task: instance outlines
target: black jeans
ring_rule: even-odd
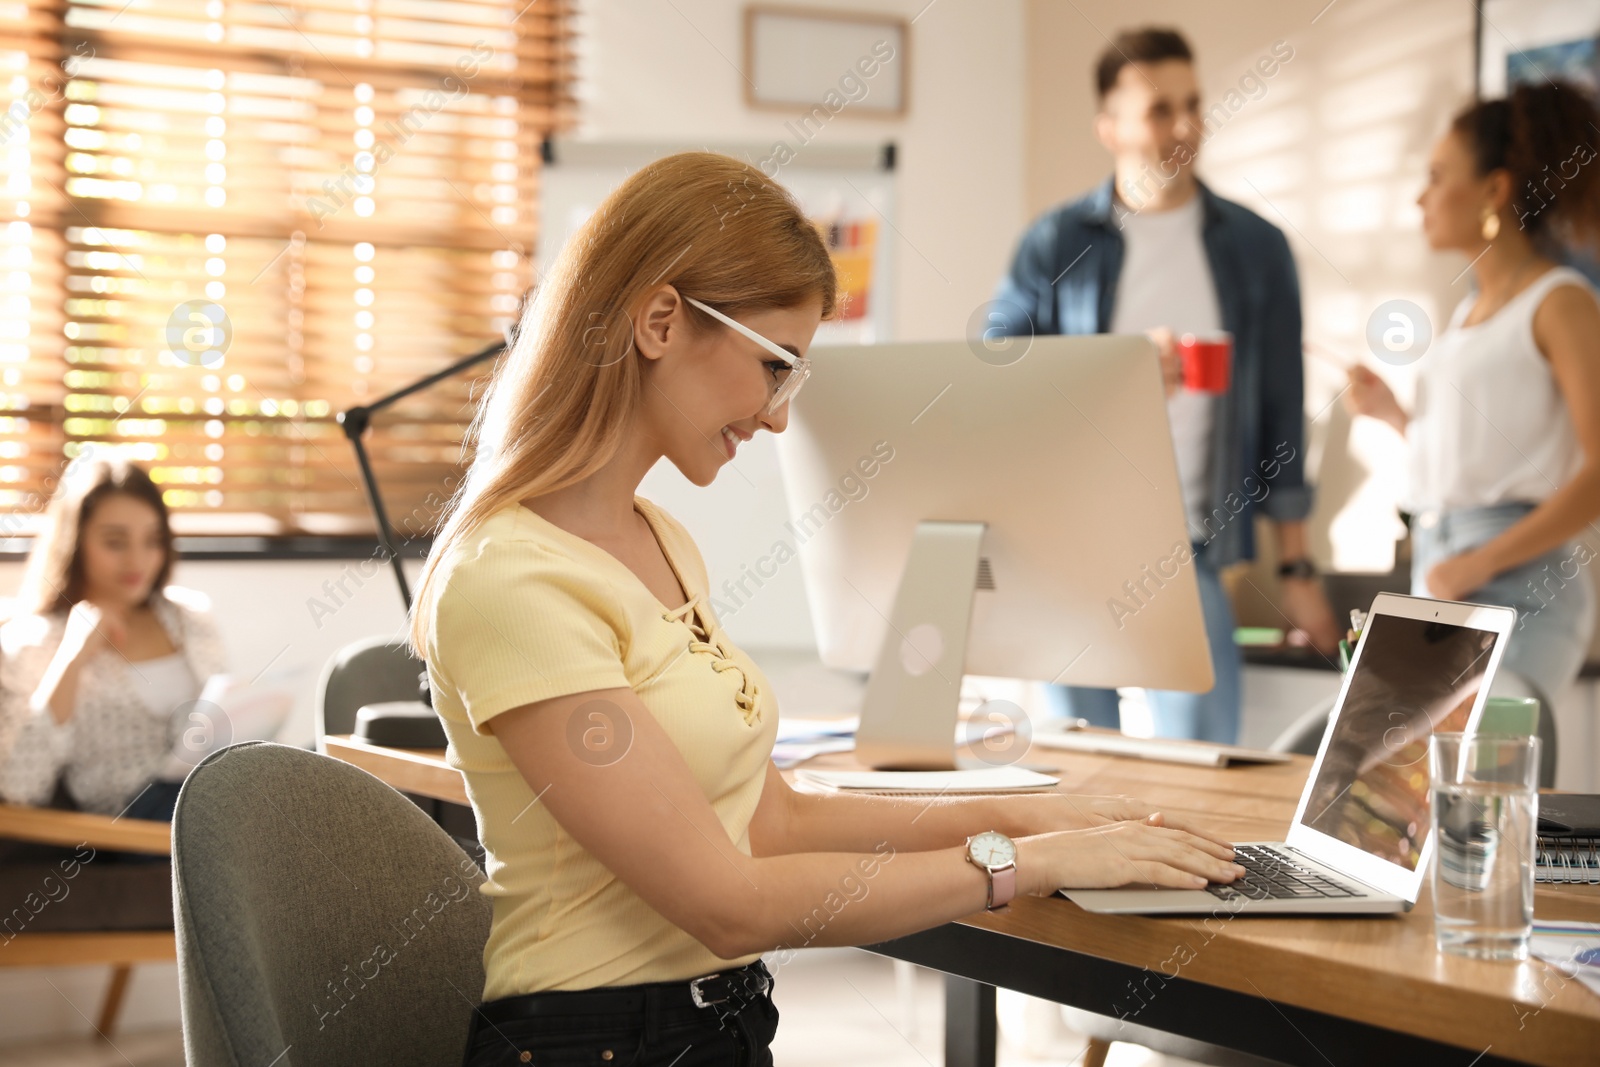
[[[771,996],[773,977],[761,960],[696,981],[703,1007],[696,1004],[688,980],[513,996],[484,1003],[474,1012],[463,1067],[581,1067],[772,1067],[771,1044],[780,1016]]]
[[[120,817],[171,822],[181,782],[152,780],[134,799]],[[106,851],[99,854],[101,859],[119,863],[134,864],[152,864],[170,862],[170,856],[160,855]]]

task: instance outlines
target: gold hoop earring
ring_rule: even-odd
[[[1485,208],[1481,229],[1482,238],[1486,241],[1492,241],[1498,236],[1500,229],[1500,217],[1490,208]]]

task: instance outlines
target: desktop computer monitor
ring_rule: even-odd
[[[857,736],[857,756],[870,766],[933,769],[957,766],[954,741],[963,673],[1105,687],[1132,686],[1205,692],[1213,680],[1156,349],[1143,335],[1017,338],[1000,358],[977,341],[815,347],[809,383],[790,406],[788,429],[776,438],[790,519],[824,664],[871,673]]]

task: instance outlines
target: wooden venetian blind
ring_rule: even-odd
[[[180,532],[359,533],[373,529],[360,480],[336,413],[400,387],[505,334],[532,282],[541,140],[569,124],[572,96],[569,12],[560,0],[0,0],[0,55],[11,103],[0,130],[0,505],[12,522],[38,513],[63,466],[86,450],[126,453],[142,462],[162,487]],[[424,532],[459,468],[461,435],[477,380],[447,381],[378,415],[368,438],[378,479],[401,534]]]

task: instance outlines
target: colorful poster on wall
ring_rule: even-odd
[[[837,217],[832,219],[813,219],[827,244],[838,277],[840,298],[839,321],[852,322],[869,318],[873,310],[874,266],[878,236],[878,221],[872,217]]]

